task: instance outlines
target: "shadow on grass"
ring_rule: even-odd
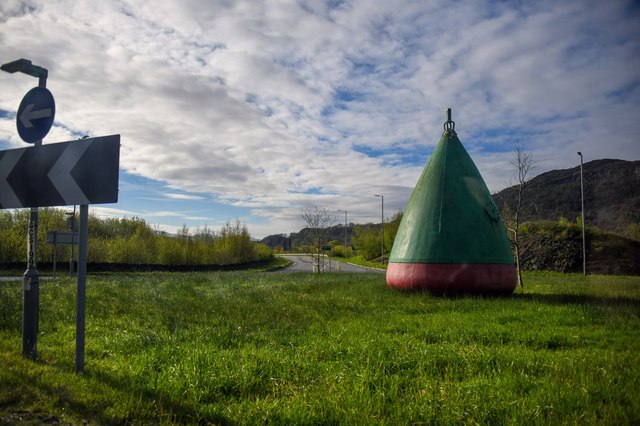
[[[588,305],[604,307],[631,307],[640,311],[640,299],[636,298],[621,296],[615,296],[611,297],[605,296],[577,294],[566,294],[560,293],[556,294],[542,293],[519,293],[507,294],[498,292],[492,293],[468,292],[440,292],[429,290],[420,290],[407,293],[419,296],[429,296],[452,300],[459,300],[479,298],[484,299],[507,300],[512,299],[517,300],[538,302],[553,305]]]
[[[521,293],[515,293],[510,297],[519,300],[540,302],[555,305],[564,305],[568,304],[581,305],[588,305],[612,307],[630,307],[640,310],[640,300],[635,298],[623,297],[612,297],[588,295],[564,294]]]
[[[232,425],[236,423],[221,414],[203,415],[197,403],[180,401],[164,393],[151,390],[147,388],[133,386],[129,383],[101,373],[91,372],[86,373],[86,378],[93,378],[122,395],[128,394],[147,406],[139,412],[124,413],[122,418],[108,416],[105,411],[113,405],[108,401],[81,402],[75,395],[76,391],[69,389],[68,385],[53,385],[39,381],[32,382],[29,387],[19,386],[14,390],[17,400],[37,399],[36,393],[42,393],[48,395],[47,400],[54,401],[55,406],[63,408],[72,416],[81,421],[108,425],[113,424],[143,423],[156,424],[167,423]],[[5,420],[10,424],[21,424],[23,422],[11,423],[12,416],[18,419],[36,421],[32,424],[46,424],[48,419],[60,420],[54,416],[50,416],[38,409],[32,411],[21,409],[11,414],[13,410],[8,410],[0,419],[0,425]],[[5,401],[0,405],[0,409],[12,405],[12,401]]]
[[[124,419],[127,423],[131,422],[135,423],[140,422],[160,423],[173,422],[184,424],[202,424],[233,425],[235,423],[226,417],[217,413],[208,415],[203,414],[197,402],[187,401],[181,401],[165,393],[156,391],[145,387],[138,386],[132,387],[131,383],[105,374],[101,372],[89,373],[95,378],[106,385],[114,389],[121,394],[129,393],[133,394],[150,407],[157,407],[156,413],[165,413],[164,417],[148,417],[140,412],[142,418]]]

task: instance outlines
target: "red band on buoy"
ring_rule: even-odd
[[[511,294],[516,286],[517,277],[515,265],[509,264],[434,264],[412,263],[389,263],[386,275],[387,284],[391,287],[406,290],[428,290],[436,292],[453,293],[480,293]]]

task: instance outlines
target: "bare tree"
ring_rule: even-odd
[[[300,214],[304,221],[312,236],[313,242],[316,252],[315,257],[312,252],[311,258],[313,265],[318,272],[320,272],[320,266],[321,252],[323,240],[326,230],[329,227],[335,222],[335,217],[329,213],[326,209],[319,209],[316,205],[313,208],[301,209]]]
[[[523,283],[520,262],[520,247],[519,230],[528,209],[524,207],[524,192],[530,181],[530,176],[535,164],[532,153],[525,151],[523,145],[519,142],[515,142],[514,147],[513,158],[511,163],[516,169],[517,177],[516,175],[517,182],[515,186],[516,194],[515,204],[512,217],[506,220],[512,243],[514,247],[517,273],[520,286],[523,287]]]

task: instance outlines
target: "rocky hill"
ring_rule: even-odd
[[[566,220],[552,222],[548,221],[526,222],[521,229],[521,265],[524,270],[550,270],[560,272],[582,272],[582,233],[580,225]],[[586,268],[589,274],[609,274],[640,275],[640,241],[633,240],[592,227],[586,227]]]
[[[309,228],[303,228],[298,232],[294,232],[289,235],[281,234],[270,235],[259,241],[259,242],[272,248],[279,247],[283,248],[285,250],[306,245],[311,245],[315,244],[313,233]],[[324,236],[325,241],[331,241],[333,240],[341,242],[344,240],[344,225],[341,224],[328,227],[325,231]],[[351,241],[354,228],[354,224],[349,224],[347,228],[347,233],[348,245]]]
[[[624,233],[629,225],[640,224],[640,161],[602,159],[588,162],[583,165],[583,171],[586,224],[611,232]],[[531,180],[524,193],[525,204],[528,208],[524,220],[550,220],[555,221],[563,217],[573,221],[581,214],[580,166],[569,169],[550,171],[539,175]],[[516,192],[515,187],[510,187],[493,195],[498,207],[503,211],[505,206],[514,209]]]

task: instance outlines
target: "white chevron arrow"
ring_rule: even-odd
[[[90,140],[89,142],[80,142],[70,143],[60,156],[47,175],[59,194],[67,204],[90,204],[89,200],[84,193],[75,180],[71,175],[71,171],[91,144]]]
[[[33,111],[34,104],[28,104],[20,115],[19,119],[22,124],[25,128],[29,128],[33,127],[32,120],[34,120],[49,117],[52,115],[52,108],[47,108]]]
[[[25,151],[24,149],[19,149],[17,150],[8,150],[0,160],[0,204],[4,208],[17,208],[22,207],[22,204],[13,190],[13,189],[7,180],[8,176],[11,172]]]

